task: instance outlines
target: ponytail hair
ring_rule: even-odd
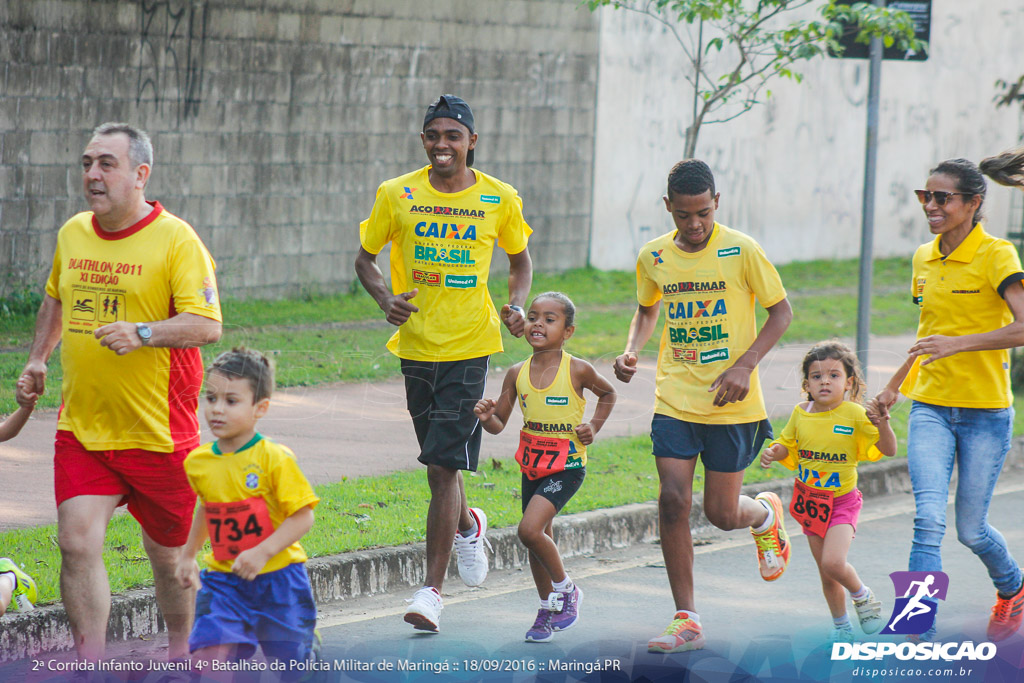
[[[930,174],[940,174],[949,176],[955,179],[957,191],[970,195],[980,195],[981,202],[973,217],[973,223],[977,223],[983,219],[983,208],[987,187],[984,176],[987,176],[1000,185],[1024,188],[1024,146],[995,156],[984,159],[977,165],[966,159],[960,158],[943,161],[930,171]]]
[[[999,155],[983,159],[979,165],[980,171],[996,182],[1004,186],[1024,188],[1024,146],[1013,150],[1006,151]]]

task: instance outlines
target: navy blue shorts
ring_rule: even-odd
[[[421,450],[418,460],[425,465],[438,465],[452,469],[476,471],[483,429],[474,411],[477,402],[483,397],[488,366],[488,356],[463,360],[436,362],[401,359],[401,369],[405,379],[407,405]]]
[[[653,456],[690,460],[700,454],[705,470],[726,473],[744,471],[758,455],[765,440],[773,438],[772,426],[767,419],[749,423],[721,425],[688,422],[656,413],[652,421],[651,435]]]
[[[244,659],[251,657],[259,644],[266,656],[285,661],[305,662],[311,658],[317,613],[305,564],[297,563],[272,572],[260,574],[252,581],[247,581],[231,573],[205,570],[200,575],[202,586],[197,595],[194,626],[189,638],[190,652],[219,645],[234,644],[238,646],[238,657]]]

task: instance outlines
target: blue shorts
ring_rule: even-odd
[[[197,594],[194,626],[189,638],[190,652],[219,645],[234,644],[238,646],[237,656],[242,659],[251,657],[259,644],[266,656],[286,661],[308,661],[311,657],[317,613],[305,564],[297,563],[272,572],[258,575],[253,581],[247,581],[231,573],[205,570],[201,574],[202,587]]]
[[[656,413],[652,421],[651,435],[653,456],[690,460],[700,454],[705,470],[726,473],[744,471],[758,455],[765,440],[773,438],[771,423],[766,419],[757,422],[721,425],[688,422]]]

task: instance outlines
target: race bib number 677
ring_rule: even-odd
[[[262,497],[254,497],[243,501],[224,503],[205,503],[205,511],[210,540],[214,557],[218,561],[231,561],[242,552],[257,545],[272,534],[274,530],[265,501]]]
[[[570,443],[569,439],[539,436],[520,431],[520,443],[515,456],[516,460],[520,465],[521,471],[532,481],[564,470],[566,465]]]

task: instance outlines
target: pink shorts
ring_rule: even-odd
[[[129,511],[152,539],[162,546],[177,547],[185,544],[190,531],[196,499],[185,475],[182,464],[189,450],[166,453],[135,449],[96,451],[87,450],[70,430],[58,430],[55,441],[54,474],[56,501],[58,506],[66,500],[80,495],[122,495],[119,505],[127,504]]]
[[[863,497],[859,489],[855,488],[849,492],[834,498],[833,505],[832,516],[828,523],[829,528],[842,524],[848,524],[852,526],[855,533],[860,511],[862,507]],[[802,527],[803,533],[808,536],[818,536],[807,529]]]

